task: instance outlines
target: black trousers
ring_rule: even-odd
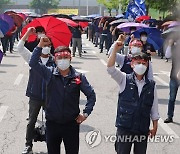
[[[46,122],[46,130],[47,144],[48,154],[60,154],[60,146],[62,141],[63,141],[65,148],[66,154],[78,154],[79,152],[79,125],[74,119],[74,121],[64,124],[60,124],[55,122],[49,121]]]
[[[148,136],[146,135],[135,134],[135,133],[125,130],[124,130],[120,128],[118,128],[117,131],[117,139],[115,145],[115,149],[117,153],[118,154],[130,154],[131,150],[132,144],[134,144],[134,150],[133,148],[134,154],[146,154],[147,146],[147,140]]]
[[[8,45],[10,45],[10,50],[12,52],[13,49],[13,46],[14,46],[14,42],[13,42],[13,35],[12,36],[7,36],[6,34],[3,38],[1,39],[2,45],[3,46],[3,53],[6,53],[7,49],[8,49]],[[8,44],[8,43],[10,43]]]
[[[34,137],[34,130],[38,115],[40,110],[43,105],[44,107],[45,102],[43,101],[32,100],[30,97],[29,102],[29,118],[26,131],[26,146],[31,146],[31,147],[33,146],[32,142]]]

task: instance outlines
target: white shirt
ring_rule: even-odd
[[[108,72],[114,80],[118,83],[119,87],[120,88],[119,93],[121,93],[125,90],[126,84],[126,73],[120,71],[119,69],[115,68],[115,66],[114,66],[107,68],[107,70]],[[158,105],[157,90],[155,85],[154,92],[154,99],[153,104],[151,110],[151,115],[150,115],[152,120],[158,120],[160,118],[158,109]],[[139,96],[140,96],[142,89],[145,84],[145,79],[142,79],[140,82],[136,77],[135,81],[138,88],[138,92]]]
[[[116,63],[119,64],[120,68],[122,68],[124,64],[124,62],[126,55],[123,55],[119,53],[117,53],[116,56]],[[154,79],[153,76],[153,70],[151,61],[149,61],[149,68],[147,76],[149,80],[153,80]],[[108,52],[109,56],[112,52],[115,44],[116,43],[112,44],[111,48],[109,50],[109,54]],[[130,53],[129,56],[131,56]]]
[[[25,42],[22,40],[21,39],[18,43],[17,48],[18,52],[24,59],[27,63],[29,63],[32,53],[24,46]]]

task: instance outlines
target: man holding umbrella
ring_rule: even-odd
[[[70,65],[71,59],[71,51],[68,47],[60,46],[55,49],[55,60],[57,67],[52,72],[44,66],[39,64],[38,60],[41,54],[43,47],[47,46],[51,43],[48,38],[41,38],[39,44],[35,49],[32,55],[31,59],[29,63],[30,67],[36,71],[39,75],[43,77],[46,82],[47,86],[46,114],[46,128],[48,154],[60,154],[60,147],[62,140],[65,146],[66,154],[79,154],[79,126],[91,113],[95,104],[96,98],[95,93],[93,89],[89,83],[84,75],[78,72]],[[87,98],[87,102],[84,111],[83,109],[83,114],[80,114],[79,104],[80,94],[80,90],[85,94]]]

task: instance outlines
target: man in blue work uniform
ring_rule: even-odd
[[[67,47],[63,47],[61,46],[55,49],[55,61],[57,66],[52,73],[47,67],[46,67],[38,63],[38,60],[41,54],[43,47],[47,46],[51,43],[48,38],[41,38],[39,44],[35,49],[32,55],[31,59],[29,63],[30,67],[39,73],[39,75],[43,77],[46,82],[47,86],[46,114],[46,120],[47,120],[46,124],[47,130],[46,129],[48,154],[60,154],[60,147],[62,140],[65,146],[66,154],[79,154],[79,126],[91,113],[95,104],[96,98],[95,93],[93,89],[89,83],[84,75],[78,72],[70,65],[71,59],[71,50]],[[87,98],[87,102],[83,111],[83,114],[80,114],[79,104],[80,94],[80,90],[85,94]]]
[[[130,154],[132,144],[134,144],[134,154],[146,154],[147,144],[147,139],[149,134],[152,137],[156,135],[158,124],[159,115],[158,110],[158,103],[155,84],[154,80],[150,80],[145,76],[148,66],[149,57],[147,54],[141,53],[132,56],[131,66],[133,70],[132,74],[126,74],[115,67],[116,54],[119,49],[123,47],[124,43],[124,38],[122,34],[116,43],[108,61],[107,67],[108,67],[107,71],[111,76],[118,84],[120,89],[119,92],[119,98],[118,102],[116,122],[117,132],[117,138],[115,146],[117,154]],[[150,117],[153,123],[153,128],[149,131],[150,123]]]

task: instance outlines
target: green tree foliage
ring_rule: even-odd
[[[120,0],[120,2],[122,6],[122,11],[125,12],[129,3],[129,0]]]
[[[179,0],[146,0],[146,4],[151,8],[153,8],[159,11],[160,12],[164,12],[166,11],[173,12],[173,11],[176,7],[179,2]]]
[[[47,13],[48,9],[54,9],[58,7],[60,0],[32,0],[32,2],[30,4],[31,7],[40,11],[40,12],[37,13],[44,14],[42,13]]]
[[[98,3],[104,5],[108,10],[111,15],[111,10],[114,9],[115,9],[117,14],[118,14],[119,5],[121,4],[122,8],[122,11],[125,11],[129,2],[129,0],[97,0]]]
[[[162,13],[169,12],[174,13],[178,11],[176,10],[180,10],[180,4],[180,0],[145,0],[145,2],[147,6],[147,11],[150,8],[156,9],[158,11]],[[102,4],[103,5],[108,9],[109,13],[110,13],[112,9],[118,10],[119,8],[119,4],[121,4],[123,13],[126,9],[128,5],[129,1],[130,0],[97,0],[99,4]],[[177,8],[178,6],[179,8]]]
[[[98,3],[103,5],[107,8],[110,15],[111,15],[111,12],[113,8],[113,3],[112,5],[111,0],[97,0]]]

